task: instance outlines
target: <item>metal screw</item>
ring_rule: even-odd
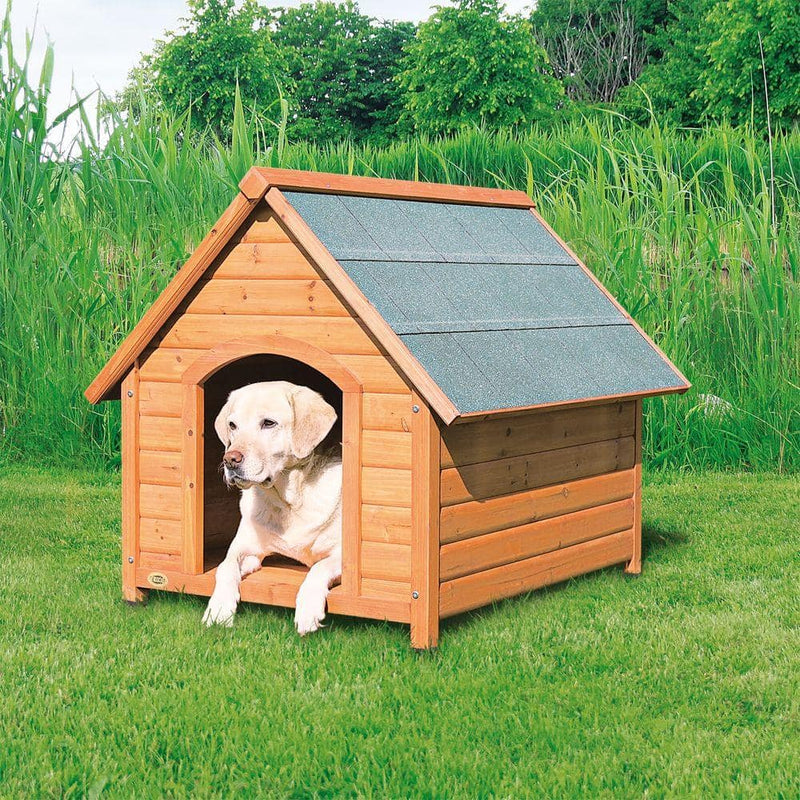
[[[131,556],[129,556],[127,560],[128,560],[128,563],[134,563],[134,558]]]
[[[412,406],[412,409],[413,413],[417,413],[420,411],[420,407],[416,404]]]
[[[132,390],[128,390],[127,395],[129,397],[133,397],[133,393],[134,394]]]
[[[419,594],[417,591],[413,591],[412,594],[412,598],[415,599],[415,600],[419,598]]]

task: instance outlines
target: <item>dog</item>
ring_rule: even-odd
[[[286,556],[311,567],[296,595],[295,626],[301,636],[318,630],[325,616],[326,598],[331,587],[342,578],[342,523],[341,506],[342,472],[341,450],[328,452],[317,450],[337,420],[336,410],[312,389],[283,381],[254,383],[232,391],[215,421],[215,431],[226,448],[223,458],[224,482],[241,490],[240,506],[241,520],[223,562],[217,567],[215,587],[202,620],[205,624],[231,626],[240,599],[240,580],[261,568],[263,558],[274,553]]]

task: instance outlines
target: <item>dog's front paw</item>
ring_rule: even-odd
[[[296,598],[295,625],[298,633],[302,636],[317,631],[321,626],[322,621],[325,617],[325,595],[320,596],[312,592],[303,591],[302,586]]]
[[[233,626],[233,619],[237,608],[238,598],[234,595],[217,593],[215,592],[211,597],[208,605],[203,617],[202,622],[207,626],[218,625],[229,627]]]

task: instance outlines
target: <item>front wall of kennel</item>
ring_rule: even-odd
[[[261,207],[243,224],[238,240],[231,243],[164,326],[126,379],[122,394],[126,532],[124,558],[134,558],[135,569],[126,570],[125,594],[136,600],[140,591],[162,582],[161,588],[208,594],[213,590],[213,568],[205,570],[203,547],[203,447],[223,448],[219,442],[201,437],[203,413],[215,415],[218,409],[203,409],[203,384],[213,371],[237,358],[257,353],[285,355],[313,366],[334,381],[343,392],[344,508],[344,572],[341,586],[332,591],[329,606],[335,612],[410,622],[411,574],[412,437],[414,394],[390,360],[268,209]],[[242,583],[242,599],[291,606],[304,571],[276,566],[266,568]],[[417,408],[428,407],[417,397]]]
[[[411,623],[412,645],[422,648],[436,645],[440,618],[613,564],[640,570],[641,398],[686,390],[690,385],[536,214],[524,193],[253,168],[240,185],[242,191],[85,393],[92,402],[121,396],[123,411],[123,588],[126,599],[137,602],[150,587],[206,595],[213,591],[215,562],[209,562],[204,533],[204,482],[209,480],[204,448],[222,448],[207,425],[218,409],[205,405],[204,384],[222,367],[255,354],[283,356],[310,366],[341,389],[343,406],[343,579],[328,597],[331,612]],[[271,562],[241,583],[244,601],[291,606],[306,569]],[[533,297],[533,283],[551,271],[556,278],[558,298]],[[519,224],[534,238],[527,252],[510,250],[505,241]],[[496,348],[499,327],[521,357],[509,373],[505,346]],[[594,379],[592,395],[568,374],[574,362]],[[494,283],[515,275],[517,297],[495,291]],[[482,324],[463,316],[477,295]],[[464,254],[463,237],[474,223],[473,252]],[[455,281],[453,296],[435,294]],[[442,233],[435,252],[426,241]],[[563,319],[549,320],[560,303]],[[441,285],[424,284],[434,272]],[[531,272],[521,262],[544,265]],[[453,314],[437,316],[449,302]],[[531,319],[515,319],[520,307]]]

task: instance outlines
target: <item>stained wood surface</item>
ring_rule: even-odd
[[[285,566],[266,566],[242,580],[240,589],[242,601],[294,608],[297,591],[307,572],[306,568]],[[330,591],[327,606],[330,613],[409,623],[410,619],[410,602],[386,594],[382,596],[356,597],[347,596],[339,585]],[[163,590],[205,596],[210,596],[214,588],[216,567],[197,575],[186,574],[172,566],[177,563],[176,557],[147,553],[147,564],[136,571],[136,580],[139,587],[148,587],[147,577],[153,570],[163,574],[167,582]]]
[[[180,520],[182,513],[182,495],[180,487],[164,486],[140,483],[140,514],[144,517],[173,520]]]
[[[517,492],[533,488],[632,467],[634,458],[634,437],[626,437],[620,439],[598,442],[559,449],[531,455],[519,456],[456,468],[443,469],[441,473],[441,503],[445,506]]]
[[[379,505],[362,504],[362,539],[366,541],[395,543],[400,544],[411,544],[411,512],[410,507],[398,507]]]
[[[361,434],[362,461],[365,466],[380,466],[407,469],[411,469],[412,445],[412,436],[410,432],[398,432],[363,430]]]
[[[383,394],[373,393],[364,396],[364,427],[370,430],[382,430],[404,432],[410,432],[411,426],[412,403],[410,392],[398,394]]]
[[[411,582],[411,546],[407,544],[364,541],[361,546],[361,573],[364,578],[374,578],[407,583]]]
[[[441,583],[440,595],[440,612],[442,617],[449,616],[599,569],[624,562],[632,555],[631,534],[629,530],[606,536],[566,548]]]
[[[320,192],[390,198],[525,208],[529,208],[534,204],[524,192],[513,190],[431,183],[315,172],[253,167],[271,187],[287,190],[314,190]]]
[[[441,581],[448,580],[552,551],[623,530],[630,530],[633,524],[634,510],[633,499],[628,499],[474,537],[442,546],[440,558]]]
[[[151,552],[174,554],[180,554],[182,545],[182,526],[179,520],[167,520],[145,517],[139,519],[140,531],[140,541],[142,549]]]
[[[343,537],[342,552],[343,561],[342,590],[346,595],[357,596],[360,590],[363,565],[361,525],[362,521],[361,506],[361,487],[362,457],[360,437],[362,426],[362,396],[359,390],[343,393],[343,422],[342,445],[343,466],[342,479],[342,533]]]
[[[439,584],[440,580],[439,547],[439,511],[440,433],[431,409],[421,396],[415,393],[413,397],[414,405],[419,409],[417,413],[412,413],[412,488],[411,571],[411,644],[415,649],[429,649],[437,646],[439,634]]]
[[[572,408],[555,411],[531,413],[511,419],[493,419],[450,427],[443,430],[441,459],[443,468],[471,464],[633,435],[635,423],[633,402],[624,402],[577,409]]]
[[[407,606],[410,596],[411,591],[409,582],[390,581],[386,580],[369,578],[362,578],[361,583],[361,593],[364,598],[386,598],[399,601]]]
[[[140,414],[144,416],[167,417],[179,418],[182,413],[182,392],[179,383],[171,383],[147,381],[140,381]]]
[[[140,532],[139,523],[140,489],[138,440],[139,426],[139,378],[138,365],[134,366],[123,381],[122,392],[122,529],[122,588],[125,599],[132,602],[142,601],[145,595],[136,588],[135,571],[140,555]]]
[[[386,468],[364,467],[362,471],[362,500],[365,504],[411,507],[411,489],[412,475],[411,470]]]
[[[287,240],[271,243],[242,243],[235,245],[225,257],[207,274],[209,278],[239,280],[255,279],[260,280],[308,280],[321,279],[322,275],[293,242]]]
[[[472,501],[442,508],[440,523],[440,536],[443,544],[572,512],[632,497],[633,470],[622,470],[588,478],[565,482],[479,501]]]
[[[635,460],[632,479],[633,483],[634,522],[632,530],[633,546],[631,560],[626,566],[625,571],[630,574],[640,574],[642,566],[642,532],[641,528],[642,520],[642,427],[643,423],[642,402],[638,400],[635,411],[636,422],[635,435]]]
[[[182,444],[182,426],[180,418],[152,416],[148,417],[142,416],[140,420],[139,433],[139,447],[145,451],[163,451],[180,452]]]

